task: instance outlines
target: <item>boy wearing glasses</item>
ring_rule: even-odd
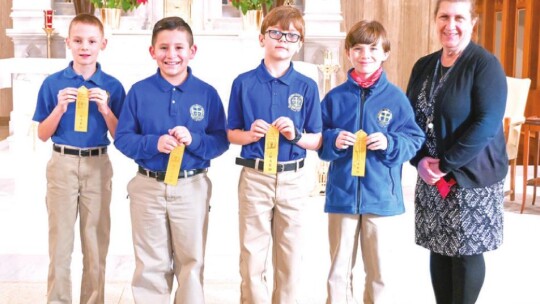
[[[240,260],[241,286],[241,303],[296,303],[300,276],[303,216],[304,205],[309,189],[305,188],[304,165],[306,149],[315,150],[320,146],[322,126],[320,104],[317,85],[313,80],[295,71],[290,59],[301,48],[304,34],[304,21],[301,13],[295,7],[281,6],[272,10],[264,19],[259,36],[260,45],[264,48],[264,58],[256,69],[241,74],[233,82],[228,111],[227,135],[230,143],[242,145],[241,158],[237,158],[236,163],[242,166],[238,187],[239,205]],[[277,160],[276,173],[264,173],[265,158],[272,154],[271,149],[265,150],[266,140],[273,143],[278,136],[278,144],[273,147],[277,150]],[[274,269],[273,291],[269,293],[266,283],[267,260],[272,242],[272,258]]]

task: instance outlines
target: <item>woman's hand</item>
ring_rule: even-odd
[[[445,175],[444,173],[440,171],[439,166],[439,159],[434,158],[430,157],[425,157],[420,160],[417,167],[418,173],[420,177],[426,183],[430,185],[434,185],[437,181]]]

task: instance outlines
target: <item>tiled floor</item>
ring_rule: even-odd
[[[45,185],[45,165],[49,156],[49,146],[37,144],[36,151],[10,151],[5,141],[0,143],[0,304],[45,303],[48,256],[47,258],[47,225],[44,201]],[[505,244],[498,250],[486,254],[487,274],[483,290],[478,301],[479,304],[505,303],[519,304],[540,303],[540,203],[536,206],[528,205],[524,214],[519,214],[520,203],[505,202]],[[213,163],[210,173],[214,186],[208,241],[205,275],[206,302],[210,304],[239,303],[239,290],[236,186],[239,168],[232,165],[234,157],[240,152],[232,146],[230,151]],[[133,263],[128,201],[125,188],[127,182],[135,173],[135,165],[112,148],[110,154],[115,170],[112,215],[113,222],[107,269],[106,303],[133,303],[129,283],[133,270]],[[397,303],[412,304],[434,303],[429,279],[428,252],[414,244],[412,196],[414,188],[415,172],[410,166],[405,166],[403,179],[407,208],[406,214],[395,218],[396,237],[394,250],[399,263],[395,270],[398,299]],[[326,294],[325,281],[329,265],[325,215],[322,211],[323,197],[316,196],[309,199],[307,211],[307,228],[308,240],[305,253],[304,272],[299,303],[308,304],[324,303]],[[72,265],[73,288],[74,300],[78,302],[81,267],[80,246],[75,248]],[[355,273],[355,284],[357,299],[361,300],[363,280],[361,258]],[[517,199],[522,200],[519,193]]]

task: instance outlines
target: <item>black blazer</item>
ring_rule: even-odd
[[[443,87],[437,96],[435,102],[433,123],[435,132],[437,150],[440,161],[440,169],[449,176],[453,176],[461,187],[469,188],[489,186],[505,178],[508,168],[508,160],[502,122],[506,105],[507,91],[506,76],[497,58],[475,43],[470,42],[455,63]],[[441,58],[442,49],[418,60],[413,68],[407,90],[407,95],[414,109],[417,109],[417,100],[424,82],[428,80],[428,91],[437,61]],[[419,160],[428,155],[425,145],[410,162],[417,167]]]

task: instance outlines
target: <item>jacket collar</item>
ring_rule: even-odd
[[[362,90],[368,92],[370,96],[371,95],[377,94],[379,93],[387,86],[388,82],[387,78],[386,73],[383,68],[383,71],[379,79],[370,87],[365,89],[360,86],[351,76],[350,74],[354,68],[351,68],[347,73],[347,82],[350,88],[354,90]]]

